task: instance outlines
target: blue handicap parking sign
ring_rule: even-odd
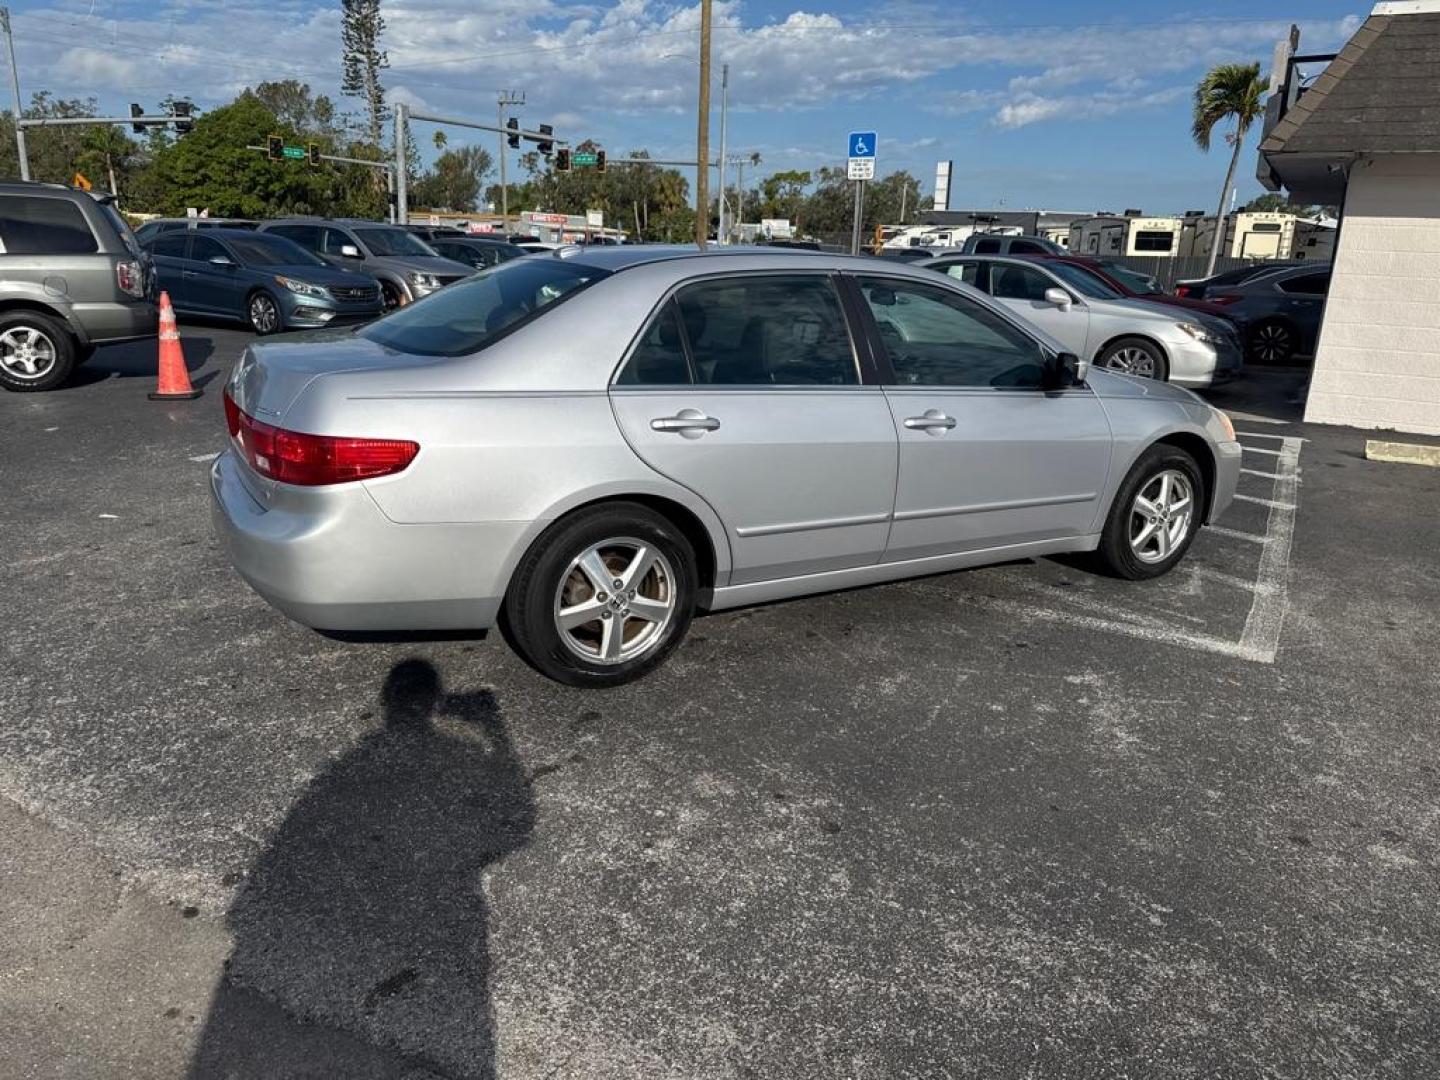
[[[848,158],[874,158],[876,151],[876,133],[871,131],[853,132],[849,134],[849,143]]]

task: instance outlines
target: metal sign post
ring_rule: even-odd
[[[863,226],[864,196],[865,182],[874,178],[877,133],[873,131],[850,132],[847,145],[847,177],[855,183],[854,213],[850,251],[851,255],[858,255],[860,251]]]

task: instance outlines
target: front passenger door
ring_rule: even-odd
[[[885,399],[878,386],[862,384],[858,353],[832,276],[824,273],[720,274],[684,285],[663,303],[633,348],[611,389],[611,402],[625,438],[646,464],[703,497],[726,525],[732,552],[732,585],[873,564],[884,551],[895,488],[897,441]]]
[[[1081,357],[1090,357],[1088,308],[1074,293],[1037,268],[1019,262],[995,261],[989,267],[988,292],[1005,307],[1037,326],[1066,346],[1070,351]],[[1058,306],[1045,297],[1050,289],[1059,289],[1071,298],[1068,307]]]

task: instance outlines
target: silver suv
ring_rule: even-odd
[[[417,236],[405,229],[377,222],[354,219],[298,218],[261,222],[258,231],[271,232],[296,242],[336,267],[365,272],[380,282],[386,309],[394,308],[416,300],[472,273],[472,267],[442,257]]]
[[[62,185],[25,182],[0,182],[0,387],[13,391],[39,391],[55,388],[101,344],[151,337],[156,333],[157,320],[149,262],[108,194],[92,194]]]

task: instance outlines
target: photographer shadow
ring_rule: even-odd
[[[384,723],[311,783],[272,838],[226,916],[235,943],[192,1060],[191,1078],[247,1080],[345,1076],[355,1078],[414,1076],[417,1069],[486,1080],[495,1076],[487,906],[483,876],[497,861],[526,844],[536,816],[528,782],[490,692],[447,695],[433,666],[412,658],[394,666],[383,688]]]

